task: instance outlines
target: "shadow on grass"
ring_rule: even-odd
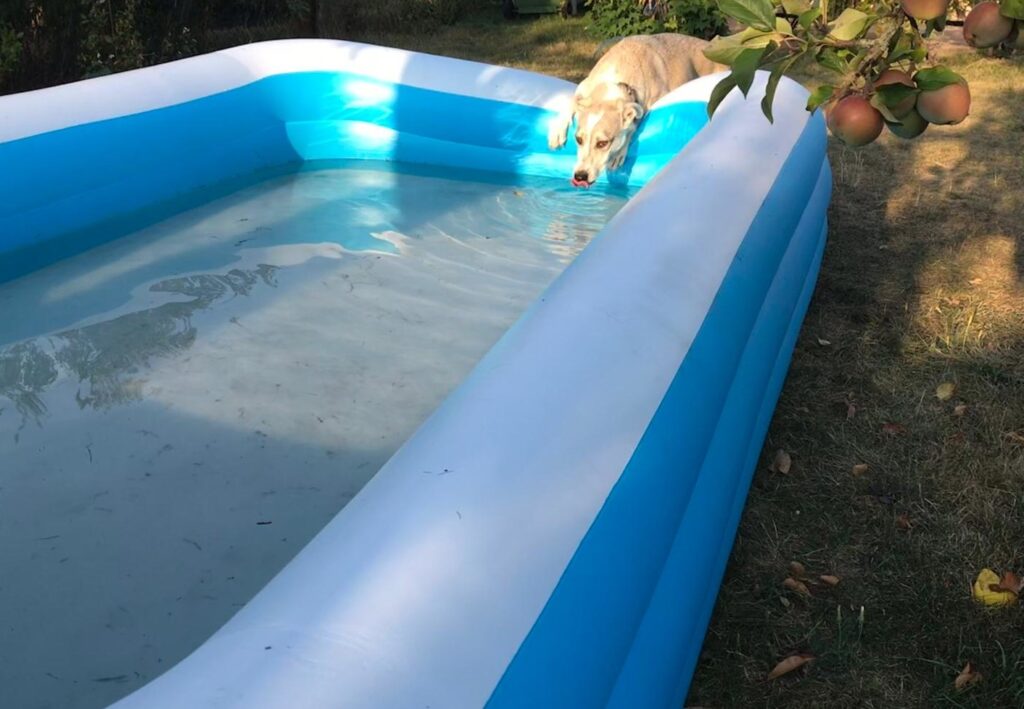
[[[930,129],[921,140],[906,142],[889,137],[861,152],[831,146],[837,188],[830,215],[830,239],[817,289],[751,492],[687,704],[718,707],[783,706],[867,707],[1024,706],[1024,649],[1018,609],[989,613],[970,600],[969,587],[981,567],[1021,570],[1024,527],[1018,508],[1024,486],[1024,447],[1014,433],[1024,428],[1024,235],[1021,225],[1024,170],[1019,141],[1024,113],[1023,66],[964,56],[962,70],[971,82],[975,100],[971,120],[958,127]],[[770,683],[764,677],[779,659],[797,651],[817,656],[809,669]],[[796,597],[781,587],[794,558],[807,566],[811,598]],[[953,690],[953,679],[968,660],[984,674],[984,680],[962,694]],[[795,464],[789,477],[765,470],[777,447],[791,452]],[[956,383],[954,398],[939,402],[934,391],[940,382]],[[815,582],[821,573],[842,578],[837,588]],[[855,477],[852,466],[867,463],[868,472]]]

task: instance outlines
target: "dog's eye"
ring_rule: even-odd
[[[576,141],[578,145],[582,145],[583,144],[583,140],[581,136],[579,135],[578,134],[575,138]]]
[[[609,143],[609,141],[605,140],[600,140],[595,143],[595,147],[598,149],[604,149],[608,147]]]

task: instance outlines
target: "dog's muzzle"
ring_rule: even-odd
[[[585,171],[576,171],[571,180],[571,184],[576,187],[589,187],[592,182],[589,178],[589,174]]]

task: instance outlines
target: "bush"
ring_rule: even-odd
[[[248,38],[275,38],[308,34],[311,8],[315,0],[0,0],[0,93],[33,89],[99,74],[130,69],[185,57],[226,46],[219,40],[226,34],[240,43]]]
[[[673,0],[671,7],[672,14],[666,22],[666,29],[709,40],[718,35],[724,35],[727,31],[726,18],[719,10],[714,0]]]
[[[721,14],[713,0],[593,0],[591,8],[591,30],[600,37],[607,38],[671,31],[708,39],[726,32],[725,17]]]
[[[378,0],[374,2],[355,3],[325,2],[322,11],[327,29],[333,33],[355,32],[398,31],[416,32],[451,24],[461,17],[468,5],[470,0]]]
[[[1,85],[6,75],[12,73],[19,63],[21,58],[22,50],[22,42],[23,34],[16,31],[8,25],[0,24],[0,83]]]

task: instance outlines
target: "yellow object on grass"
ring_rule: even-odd
[[[984,568],[979,574],[973,586],[973,597],[979,602],[991,606],[1006,606],[1017,602],[1017,594],[1012,591],[1000,588],[1001,579],[992,569]]]

